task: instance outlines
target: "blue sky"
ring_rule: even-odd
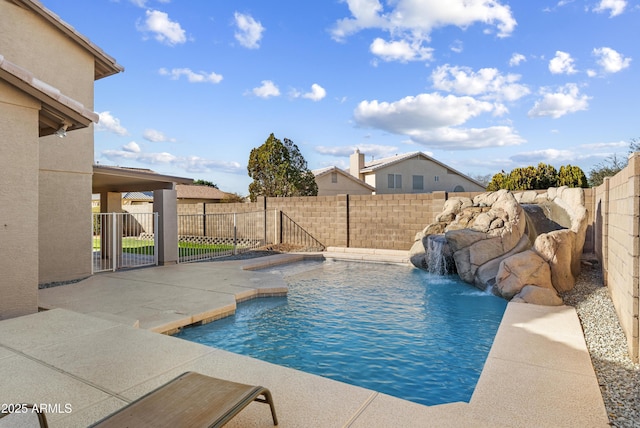
[[[262,144],[270,134],[295,141],[312,170],[333,165],[347,167],[349,154],[357,147],[368,159],[421,150],[467,175],[484,175],[543,162],[558,166],[569,164],[580,166],[586,172],[614,152],[625,157],[630,139],[640,137],[638,123],[640,43],[640,1],[624,0],[501,1],[497,0],[372,0],[276,1],[254,0],[92,0],[81,5],[67,0],[42,0],[45,5],[123,65],[125,72],[96,82],[95,109],[102,117],[95,134],[95,160],[101,164],[149,168],[162,173],[213,181],[223,190],[248,195],[247,162],[251,149]]]

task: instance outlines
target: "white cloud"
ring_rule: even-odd
[[[398,153],[398,147],[394,146],[390,146],[370,144],[360,144],[362,145],[339,146],[333,146],[329,147],[325,146],[317,146],[313,149],[319,154],[340,157],[350,156],[357,149],[368,157],[380,158],[394,155]]]
[[[433,29],[439,28],[451,25],[463,28],[468,27],[476,23],[483,23],[497,28],[499,37],[509,36],[517,24],[511,13],[509,6],[501,4],[498,0],[450,0],[446,2],[439,0],[397,0],[387,3],[389,10],[385,10],[380,0],[345,0],[352,16],[337,21],[331,31],[334,39],[340,41],[361,30],[375,28],[386,31],[395,36],[402,35],[399,39],[408,39],[416,41],[425,41]]]
[[[270,80],[263,80],[260,87],[257,87],[252,90],[252,92],[254,95],[265,99],[270,97],[279,96],[280,92],[279,88]]]
[[[303,98],[309,99],[313,101],[318,101],[323,99],[326,95],[326,90],[321,86],[315,83],[313,85],[312,83],[311,91],[302,95]]]
[[[433,48],[424,47],[420,41],[410,42],[406,40],[392,41],[388,42],[380,38],[376,38],[370,46],[370,52],[386,61],[398,61],[403,62],[432,60]]]
[[[238,29],[234,35],[236,39],[243,46],[250,49],[256,49],[260,47],[260,40],[262,39],[262,35],[265,30],[261,23],[255,20],[252,16],[235,12],[234,15],[236,25]]]
[[[130,0],[131,3],[136,6],[142,8],[146,8],[147,6],[148,0]],[[160,3],[167,4],[171,2],[171,0],[156,0]],[[111,0],[117,2],[120,0]]]
[[[101,155],[113,162],[117,163],[122,161],[137,162],[148,165],[165,165],[184,170],[189,173],[198,173],[216,171],[237,174],[246,174],[246,168],[241,166],[238,162],[234,162],[214,160],[207,159],[196,156],[177,156],[167,152],[151,153],[143,153],[135,142],[132,142],[118,150],[105,150],[101,152]]]
[[[542,99],[536,102],[534,106],[528,113],[528,117],[544,117],[549,116],[555,119],[559,118],[567,114],[583,110],[587,110],[591,97],[581,94],[577,85],[573,84],[567,84],[560,88],[555,92],[550,92],[546,89],[541,90]]]
[[[619,15],[623,13],[627,5],[627,0],[601,0],[597,7],[593,9],[595,12],[602,13],[609,11],[610,15],[608,16],[613,17]]]
[[[505,37],[510,35],[517,24],[508,5],[501,4],[499,0],[450,0],[446,2],[438,0],[396,0],[386,2],[387,11],[380,0],[345,0],[352,16],[337,21],[331,30],[332,37],[337,41],[342,41],[349,36],[365,29],[376,29],[389,33],[391,40],[385,40],[379,37],[375,38],[370,46],[370,51],[385,61],[426,61],[432,59],[433,49],[424,45],[430,41],[430,34],[434,29],[450,26],[456,26],[464,29],[476,23],[480,23],[497,28],[497,37]],[[455,45],[452,50],[459,53],[462,49],[461,45]],[[484,33],[492,32],[490,27]]]
[[[432,147],[438,147],[442,149],[459,150],[464,150],[518,145],[526,141],[516,133],[513,128],[506,126],[494,126],[486,128],[460,128],[444,127],[426,131],[411,137],[412,141]]]
[[[519,162],[525,162],[538,163],[542,162],[550,164],[565,162],[572,162],[577,160],[578,155],[575,151],[571,150],[545,149],[532,151],[519,153],[510,157],[512,161]]]
[[[574,60],[571,55],[565,52],[561,51],[556,51],[556,54],[554,58],[550,60],[548,68],[552,74],[573,74],[577,72],[574,67]]]
[[[96,126],[96,130],[101,131],[107,131],[112,132],[119,135],[124,136],[128,135],[128,131],[120,124],[120,120],[111,115],[110,111],[99,112],[99,121]]]
[[[215,73],[215,72],[208,73],[206,72],[194,72],[188,68],[176,68],[169,70],[162,68],[159,70],[159,74],[166,76],[170,76],[171,79],[176,80],[180,78],[181,76],[185,76],[190,83],[202,83],[206,82],[211,83],[218,83],[223,80],[223,76]]]
[[[519,53],[514,53],[510,59],[509,62],[509,66],[517,66],[526,61],[526,57],[523,55]]]
[[[407,97],[395,102],[362,101],[354,111],[355,122],[360,126],[380,129],[391,133],[408,136],[414,142],[433,147],[437,146],[448,149],[463,149],[520,144],[523,140],[509,127],[493,127],[482,129],[470,129],[454,128],[481,114],[495,112],[496,106],[491,103],[477,100],[468,96],[458,97],[453,95],[443,96],[437,93],[423,94],[413,97]]]
[[[462,53],[464,49],[464,45],[462,41],[460,40],[455,40],[455,41],[451,43],[449,47],[451,51],[455,52],[456,53]]]
[[[475,72],[471,69],[466,67],[451,66],[447,64],[434,69],[431,76],[434,88],[463,95],[478,96],[482,96],[487,99],[492,99],[514,101],[530,93],[530,90],[524,85],[517,83],[522,76],[515,74],[502,75],[496,68],[484,68]]]
[[[629,146],[629,142],[625,141],[619,141],[615,142],[609,142],[595,143],[583,144],[579,146],[583,150],[593,151],[596,150],[606,150],[619,149],[628,150]]]
[[[409,96],[395,102],[362,101],[354,112],[354,118],[359,125],[383,129],[394,133],[407,135],[427,129],[459,125],[476,116],[493,111],[493,105],[487,102],[479,101],[471,97],[458,97],[451,95],[444,97],[436,93]]]
[[[596,48],[592,51],[594,56],[598,57],[597,63],[602,67],[605,73],[616,73],[630,66],[631,58],[625,57],[613,49],[606,47],[601,48]]]
[[[132,141],[127,144],[123,146],[123,151],[129,152],[132,153],[139,153],[141,152],[141,148],[140,147],[135,141]]]
[[[138,26],[140,31],[155,33],[155,39],[160,42],[172,46],[178,44],[185,43],[187,39],[184,31],[179,23],[170,20],[167,13],[155,10],[146,10],[146,19],[143,25]]]
[[[175,142],[176,140],[172,138],[168,138],[165,134],[160,131],[153,129],[146,129],[143,134],[143,138],[148,141],[153,142]]]

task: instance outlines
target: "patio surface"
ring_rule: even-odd
[[[243,261],[183,264],[96,275],[79,283],[39,291],[40,305],[51,310],[0,322],[0,404],[26,402],[48,404],[52,409],[47,416],[51,427],[85,427],[185,371],[193,371],[238,382],[266,386],[272,391],[281,427],[605,427],[609,423],[576,311],[568,306],[549,307],[509,303],[471,402],[427,407],[376,392],[157,333],[173,331],[183,325],[219,318],[234,312],[236,301],[286,292],[286,285],[280,277],[242,269],[300,259],[303,255],[280,255]],[[407,263],[407,252],[328,249],[324,257]],[[254,402],[226,426],[233,427],[272,427],[268,406]],[[0,427],[15,426],[33,415],[18,415],[0,419]]]

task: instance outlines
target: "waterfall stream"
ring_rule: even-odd
[[[448,251],[447,246],[448,245],[444,235],[430,235],[427,239],[428,244],[427,253],[428,272],[440,275],[452,274],[456,272],[454,263],[450,256],[447,256]]]

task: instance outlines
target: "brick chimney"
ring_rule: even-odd
[[[356,149],[354,153],[350,155],[350,169],[349,171],[351,175],[363,181],[363,175],[361,171],[364,167],[365,159],[365,155],[358,150],[360,149]]]

